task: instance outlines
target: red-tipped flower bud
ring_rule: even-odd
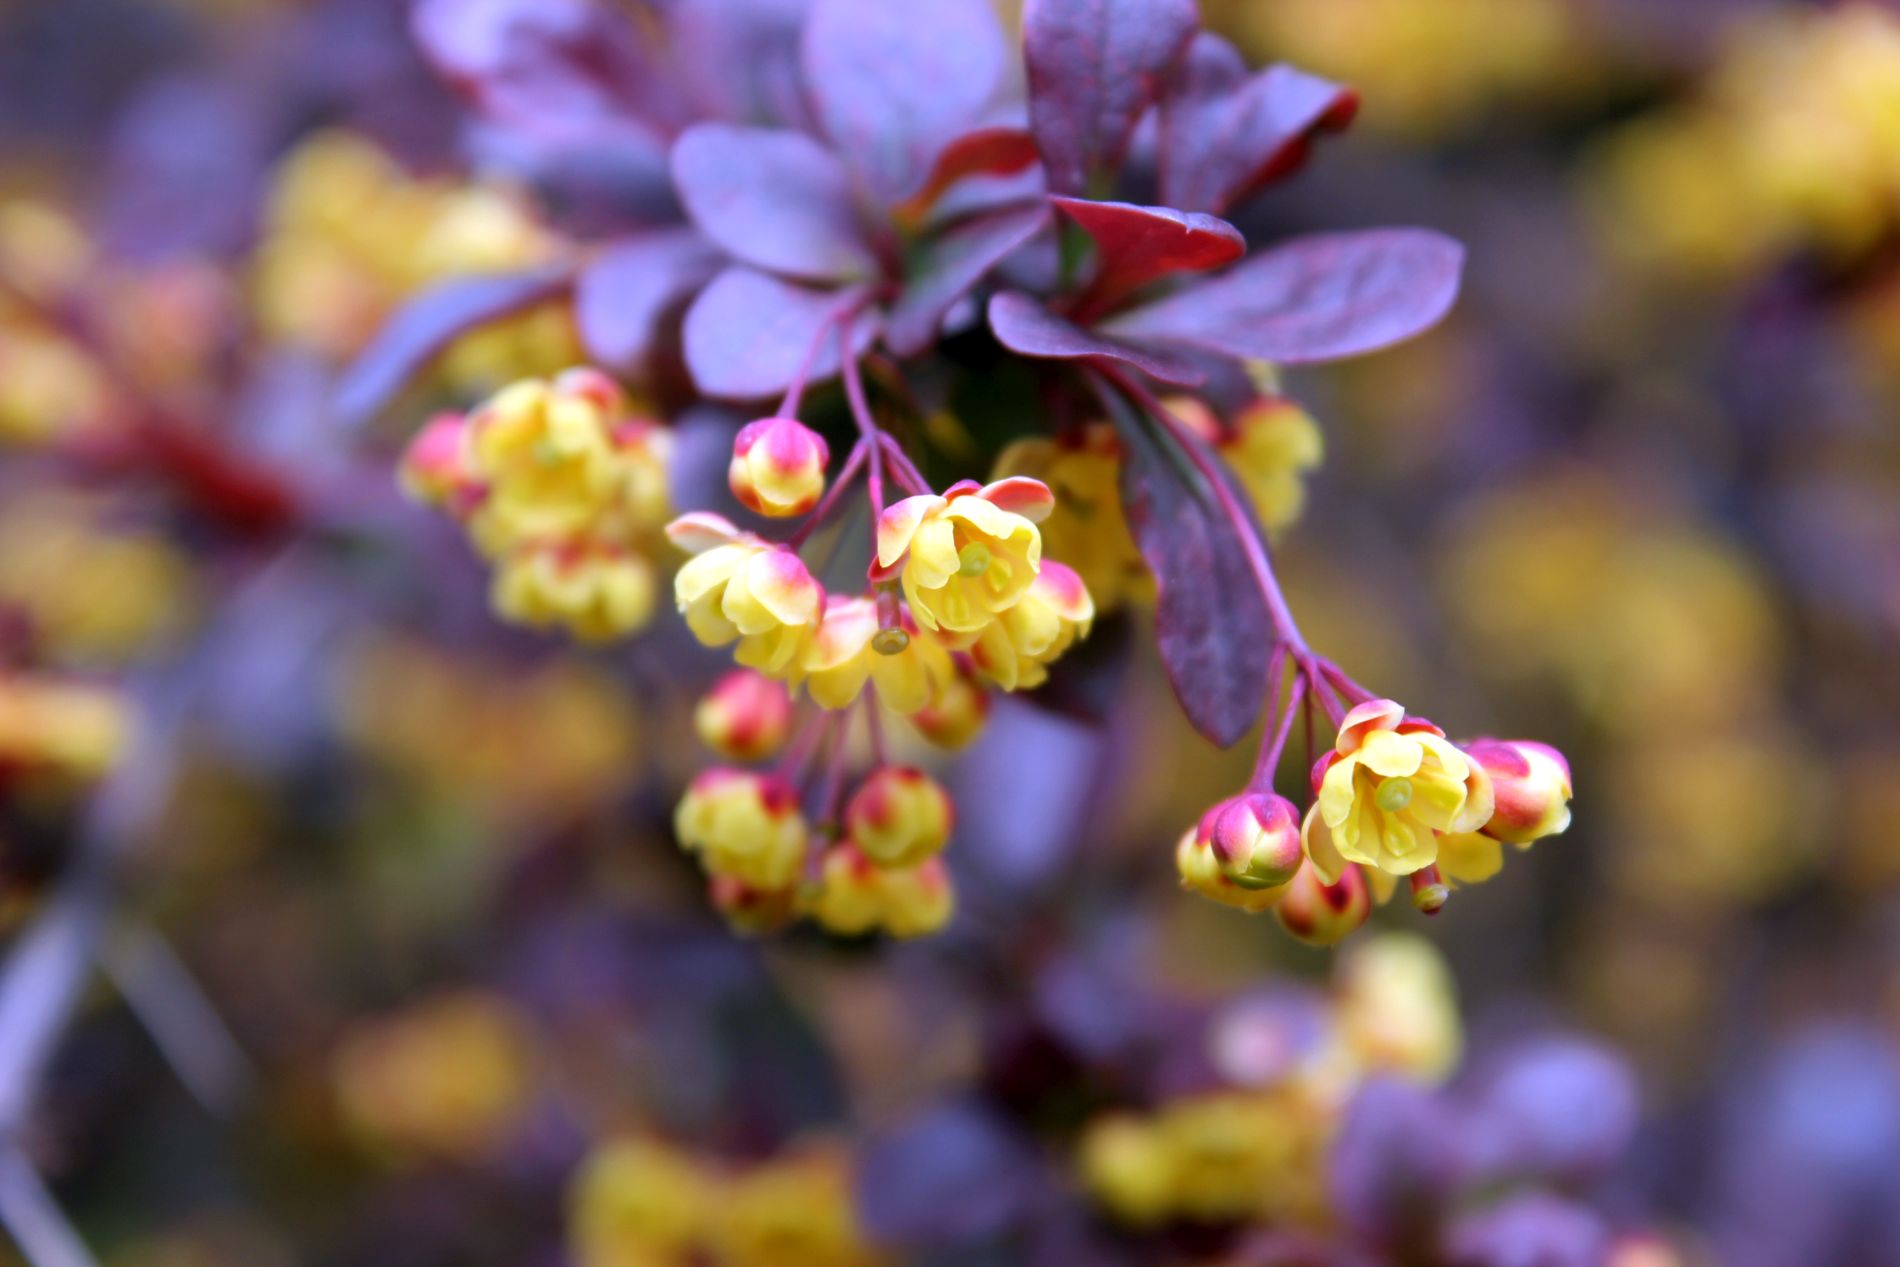
[[[816,506],[825,491],[829,449],[822,437],[795,419],[775,417],[750,422],[736,435],[729,471],[729,485],[736,498],[749,509],[763,515],[782,518],[804,514]]]
[[[1260,889],[1283,885],[1293,877],[1303,859],[1298,812],[1288,800],[1272,792],[1253,792],[1217,803],[1201,820],[1198,836],[1211,848],[1222,872],[1241,887]]]
[[[954,825],[954,807],[946,790],[930,776],[912,768],[884,767],[873,772],[850,799],[845,812],[845,831],[870,860],[883,867],[911,867],[943,850]]]
[[[1335,944],[1364,924],[1369,916],[1371,906],[1370,893],[1362,869],[1356,866],[1346,866],[1338,883],[1329,885],[1322,880],[1309,860],[1301,865],[1275,909],[1280,922],[1291,935],[1308,944],[1324,946]]]
[[[709,748],[727,759],[753,763],[771,756],[782,747],[790,731],[793,714],[792,700],[785,685],[752,670],[737,670],[720,679],[695,707],[694,720],[699,739]]]
[[[1489,777],[1496,802],[1491,818],[1479,829],[1491,838],[1523,847],[1538,839],[1563,832],[1570,823],[1571,772],[1563,754],[1549,745],[1531,741],[1503,741],[1482,739],[1463,747],[1471,761]]]

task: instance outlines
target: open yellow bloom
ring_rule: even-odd
[[[921,634],[914,621],[906,620],[880,639],[881,627],[874,600],[864,596],[832,596],[827,603],[822,623],[808,649],[803,664],[804,683],[813,700],[826,709],[843,709],[855,701],[868,680],[876,689],[880,702],[896,713],[908,716],[923,710],[956,674],[950,653],[937,640]]]
[[[720,516],[698,511],[675,520],[666,531],[675,544],[695,555],[675,576],[675,597],[690,629],[703,644],[716,647],[738,642],[734,658],[741,664],[769,675],[796,681],[802,676],[805,657],[817,633],[825,606],[825,593],[795,552],[742,532]]]
[[[1493,795],[1488,777],[1432,723],[1406,716],[1402,706],[1390,700],[1371,700],[1352,709],[1343,720],[1334,752],[1328,756],[1314,804],[1303,825],[1303,841],[1317,871],[1329,883],[1336,882],[1350,861],[1396,875],[1411,875],[1438,860],[1438,833],[1477,831],[1492,817]]]
[[[1078,638],[1087,636],[1095,613],[1090,593],[1077,572],[1060,563],[1043,562],[1040,572],[1019,601],[989,624],[968,648],[971,661],[981,677],[1008,691],[1037,687],[1048,679],[1048,665],[1067,651]]]
[[[878,521],[876,570],[879,579],[898,574],[911,612],[924,630],[973,635],[981,632],[995,617],[1015,606],[1031,586],[1041,565],[1042,541],[1036,524],[1047,516],[1055,503],[1047,487],[1038,481],[1012,477],[982,487],[965,480],[943,493],[909,497],[887,508]]]
[[[1127,523],[1119,491],[1121,449],[1111,424],[1096,422],[1055,437],[1032,436],[1015,441],[1000,454],[995,467],[998,478],[1008,475],[1034,477],[1049,486],[1056,506],[1040,527],[1046,553],[1064,560],[1078,572],[1102,613],[1113,611],[1126,601],[1152,601],[1154,584]]]
[[[690,1157],[651,1139],[624,1138],[601,1145],[581,1166],[569,1192],[569,1242],[577,1267],[633,1267],[684,1262],[705,1235],[717,1202],[715,1181]]]

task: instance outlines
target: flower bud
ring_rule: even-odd
[[[786,889],[798,879],[805,857],[808,833],[795,789],[783,778],[715,767],[694,778],[675,813],[675,829],[682,847],[700,854],[702,863],[709,874],[729,876],[753,888],[772,890]]]
[[[1496,804],[1490,817],[1479,830],[1497,840],[1523,847],[1538,839],[1563,832],[1570,823],[1571,772],[1563,755],[1550,745],[1529,741],[1502,741],[1486,739],[1465,746],[1464,751],[1473,764],[1489,776]]]
[[[1303,858],[1298,815],[1292,803],[1272,792],[1257,792],[1234,797],[1215,805],[1202,819],[1198,837],[1210,847],[1222,872],[1242,887],[1259,889],[1283,885],[1292,878]]]
[[[950,875],[941,858],[932,857],[911,868],[884,868],[882,876],[884,895],[884,927],[891,936],[902,939],[928,935],[943,929],[955,913],[955,894]]]
[[[1275,909],[1282,926],[1296,938],[1311,945],[1325,946],[1335,944],[1364,924],[1369,916],[1371,907],[1370,895],[1363,872],[1358,866],[1347,866],[1336,884],[1325,884],[1309,859],[1299,869],[1286,888],[1284,896]]]
[[[1258,913],[1274,906],[1286,892],[1286,886],[1248,886],[1237,882],[1223,872],[1212,848],[1197,827],[1183,834],[1176,848],[1176,863],[1182,886],[1214,901],[1250,913]]]
[[[1082,1137],[1079,1160],[1082,1179],[1090,1194],[1120,1221],[1139,1227],[1153,1227],[1165,1221],[1174,1197],[1175,1166],[1164,1133],[1149,1122],[1126,1112],[1101,1117],[1091,1123]]]
[[[720,679],[695,707],[694,724],[701,742],[726,759],[752,763],[769,757],[781,748],[789,735],[793,715],[792,701],[786,686],[752,670],[737,670]]]
[[[943,681],[925,706],[909,716],[909,720],[926,740],[946,750],[959,750],[972,741],[982,730],[987,720],[990,704],[989,694],[964,667],[959,666],[958,672]]]
[[[944,787],[919,770],[902,767],[883,767],[873,772],[852,796],[845,810],[845,829],[864,854],[878,866],[910,867],[938,853],[946,844],[954,824],[954,806]]]
[[[795,419],[774,417],[750,422],[736,435],[728,476],[731,490],[740,503],[756,513],[780,518],[806,514],[818,503],[825,489],[829,450],[822,437]]]
[[[411,440],[404,452],[398,468],[398,481],[403,490],[412,500],[457,511],[466,509],[466,503],[477,495],[478,482],[470,463],[467,428],[464,418],[456,413],[441,413],[432,418]]]

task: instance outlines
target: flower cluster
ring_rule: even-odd
[[[1408,881],[1415,906],[1429,914],[1441,909],[1453,886],[1481,882],[1501,870],[1504,843],[1520,849],[1565,830],[1570,821],[1571,775],[1563,755],[1544,743],[1485,739],[1454,745],[1438,727],[1390,700],[1366,699],[1341,715],[1336,741],[1312,770],[1313,801],[1302,818],[1293,803],[1269,789],[1278,749],[1263,757],[1261,786],[1214,806],[1178,843],[1176,855],[1183,886],[1249,913],[1272,909],[1290,934],[1314,944],[1333,944],[1365,923],[1373,902],[1390,900],[1399,879]]]
[[[948,793],[930,776],[908,767],[882,766],[872,771],[848,798],[841,820],[816,833],[809,825],[794,784],[786,777],[720,767],[703,772],[690,785],[676,812],[675,827],[682,846],[696,854],[709,877],[713,900],[736,926],[751,931],[767,931],[803,914],[834,934],[850,936],[881,932],[904,939],[942,929],[954,912],[954,890],[941,856],[954,828],[954,810]]]
[[[1900,20],[1888,6],[1861,2],[1820,8],[1768,8],[1733,26],[1705,84],[1690,98],[1637,117],[1600,143],[1593,188],[1604,238],[1641,273],[1692,281],[1732,281],[1777,258],[1807,248],[1840,261],[1861,258],[1885,241],[1900,214],[1900,186],[1891,158],[1900,140]]]
[[[876,1267],[886,1261],[861,1230],[851,1198],[851,1162],[844,1149],[823,1140],[796,1145],[763,1162],[749,1166],[722,1166],[647,1136],[629,1136],[601,1144],[582,1165],[570,1189],[569,1240],[576,1267],[685,1267],[693,1263],[718,1267]]]
[[[1170,1099],[1148,1111],[1118,1110],[1094,1117],[1079,1140],[1075,1164],[1092,1199],[1118,1222],[1141,1229],[1179,1222],[1255,1221],[1317,1227],[1332,1220],[1327,1159],[1351,1100],[1369,1080],[1384,1077],[1427,1086],[1441,1082],[1457,1064],[1463,1038],[1449,971],[1428,942],[1396,932],[1369,941],[1342,960],[1330,994],[1310,1009],[1291,998],[1238,1007],[1217,1026],[1213,1040],[1229,1086]]]
[[[417,434],[404,455],[400,474],[403,487],[413,498],[444,510],[464,524],[474,545],[494,564],[491,598],[496,612],[506,619],[538,628],[561,628],[586,641],[608,640],[639,630],[649,622],[654,608],[656,533],[668,516],[667,478],[670,437],[665,429],[634,414],[624,393],[611,378],[589,369],[571,369],[550,381],[531,379],[514,383],[466,415],[440,414]]]

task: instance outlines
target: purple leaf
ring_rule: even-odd
[[[824,131],[863,181],[867,192],[885,204],[895,203],[920,188],[939,152],[977,122],[1000,80],[1008,56],[1002,32],[990,0],[818,0],[805,30],[802,66]]]
[[[1033,128],[1049,172],[1049,188],[1061,193],[1086,193],[1091,178],[1114,169],[1123,158],[1133,129],[1158,96],[1164,78],[1195,34],[1199,24],[1196,0],[1027,0],[1023,22]]]
[[[608,245],[578,276],[575,297],[575,321],[586,351],[594,362],[624,373],[639,369],[649,356],[661,318],[691,290],[713,275],[719,264],[717,252],[691,228],[681,228],[626,238]]]
[[[811,138],[789,131],[706,124],[689,129],[673,147],[672,168],[681,201],[700,230],[737,260],[792,277],[821,281],[862,280],[875,274],[878,261],[866,242],[852,200],[847,172],[838,158]]]
[[[1057,196],[1049,200],[1091,236],[1098,248],[1100,264],[1083,304],[1086,309],[1100,312],[1149,282],[1181,271],[1205,271],[1224,266],[1243,256],[1247,249],[1245,239],[1232,225],[1215,217],[1159,207],[1146,207],[1117,202],[1100,202]]]
[[[817,347],[809,378],[818,382],[838,372],[840,364],[835,317],[863,293],[862,288],[822,290],[799,286],[739,266],[726,269],[698,296],[684,320],[684,358],[700,390],[708,396],[739,400],[756,399],[784,391]],[[861,315],[852,327],[853,354],[861,353],[876,338],[877,322]]]
[[[1232,270],[1105,321],[1102,330],[1127,339],[1192,345],[1231,356],[1286,364],[1320,362],[1354,356],[1403,341],[1432,326],[1448,311],[1458,292],[1464,248],[1443,234],[1421,229],[1386,229],[1307,236],[1255,255]]]
[[[1560,1184],[1581,1185],[1606,1175],[1627,1148],[1637,1128],[1640,1113],[1639,1092],[1632,1071],[1608,1049],[1584,1039],[1545,1036],[1499,1057],[1468,1098],[1473,1112],[1483,1128],[1472,1133],[1488,1143],[1491,1154],[1483,1159],[1491,1174],[1523,1181],[1534,1178]]]
[[[1040,303],[1020,292],[999,292],[991,299],[988,312],[991,331],[1004,346],[1024,356],[1041,359],[1080,360],[1099,358],[1130,365],[1164,384],[1186,387],[1200,384],[1203,373],[1188,359],[1160,350],[1139,347],[1100,336],[1046,310]]]
[[[940,152],[921,189],[904,203],[902,210],[914,217],[921,217],[944,192],[961,181],[978,175],[1010,175],[1025,170],[1038,160],[1038,151],[1033,137],[1024,129],[1009,127],[977,129],[956,139]]]
[[[884,342],[901,358],[918,354],[935,341],[945,314],[999,263],[1028,240],[1049,221],[1047,206],[1040,203],[966,221],[928,241],[911,267],[905,288],[889,312]]]
[[[953,1246],[992,1239],[1022,1222],[1043,1192],[1043,1174],[1034,1145],[989,1108],[977,1102],[947,1102],[870,1139],[858,1170],[858,1205],[873,1238],[886,1246]]]
[[[1611,1259],[1611,1232],[1601,1217],[1588,1207],[1544,1193],[1531,1192],[1512,1196],[1491,1206],[1459,1216],[1444,1234],[1443,1261],[1454,1267],[1599,1267]]]
[[[664,73],[644,53],[631,28],[613,10],[595,0],[420,0],[410,19],[415,39],[437,71],[490,117],[503,122],[554,133],[625,127],[637,120],[666,129],[680,123]]]
[[[695,0],[670,6],[666,16],[670,50],[700,117],[727,121],[803,127],[808,122],[799,67],[799,40],[812,0]]]
[[[1357,111],[1358,97],[1351,89],[1280,64],[1251,77],[1239,51],[1219,36],[1203,32],[1195,40],[1162,101],[1160,113],[1161,198],[1169,206],[1221,214],[1268,183],[1293,171],[1303,161],[1313,133],[1346,128]]]
[[[1156,633],[1159,654],[1179,703],[1196,729],[1221,748],[1233,745],[1253,727],[1267,690],[1272,621],[1236,530],[1175,439],[1123,408],[1111,409],[1123,447],[1121,493],[1128,523],[1157,586]]]
[[[561,296],[572,285],[573,275],[567,267],[552,267],[522,273],[468,277],[445,282],[421,293],[395,314],[341,378],[332,401],[333,413],[348,426],[365,422],[458,337],[470,331]]]

